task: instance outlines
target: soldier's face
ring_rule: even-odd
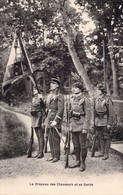
[[[74,93],[74,87],[72,87],[71,92]]]
[[[101,92],[103,91],[97,88],[97,95],[102,95],[103,93]]]
[[[57,83],[53,82],[51,82],[50,85],[50,90],[53,90],[59,87],[59,85]]]
[[[74,87],[72,91],[74,94],[79,94],[81,91],[79,88],[75,87]]]
[[[38,93],[37,89],[33,89],[33,95],[39,94]]]

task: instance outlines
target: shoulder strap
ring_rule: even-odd
[[[81,100],[80,98],[79,105],[80,106],[85,102],[85,98],[84,96]]]

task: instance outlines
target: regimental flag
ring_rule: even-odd
[[[12,44],[8,61],[6,68],[6,69],[3,80],[2,87],[2,92],[4,97],[9,90],[13,87],[15,83],[20,81],[22,79],[28,76],[33,80],[32,76],[31,76],[33,72],[31,65],[31,64],[28,57],[22,41],[20,34],[16,32],[14,36],[14,39]]]

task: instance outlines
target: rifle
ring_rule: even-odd
[[[70,148],[70,95],[68,100],[66,95],[66,111],[67,125],[67,132],[65,144],[64,150],[65,148],[65,156],[66,154],[65,161],[65,168],[68,168],[69,164],[69,160]]]
[[[96,145],[96,141],[97,137],[95,133],[93,137],[93,142],[91,152],[91,157],[94,157]]]
[[[30,158],[32,156],[32,152],[33,140],[34,135],[33,128],[31,128],[31,135],[29,144],[29,148],[27,152],[27,158]]]
[[[46,135],[45,140],[45,145],[44,152],[47,153],[47,149],[48,139],[48,135]]]
[[[96,140],[97,138],[95,124],[95,99],[93,98],[94,105],[93,108],[94,122],[93,128],[94,130],[93,142],[91,150],[91,157],[94,157],[96,145]]]

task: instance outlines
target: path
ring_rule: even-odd
[[[27,158],[26,155],[19,157],[10,159],[0,160],[0,195],[2,194],[7,195],[5,194],[20,195],[32,194],[37,195],[37,194],[46,195],[66,195],[70,194],[71,195],[75,194],[90,195],[123,195],[123,187],[122,183],[123,171],[123,164],[122,160],[119,155],[110,154],[110,158],[106,161],[104,161],[100,158],[90,158],[90,152],[88,152],[88,156],[86,162],[86,168],[85,172],[81,173],[78,168],[72,169],[65,169],[64,166],[65,162],[64,161],[64,154],[63,147],[61,147],[61,159],[56,163],[47,162],[46,160],[50,153],[46,153],[44,158],[42,159]],[[20,119],[30,129],[30,120],[28,116],[24,116],[17,113],[17,115]],[[70,156],[70,164],[73,160]]]

